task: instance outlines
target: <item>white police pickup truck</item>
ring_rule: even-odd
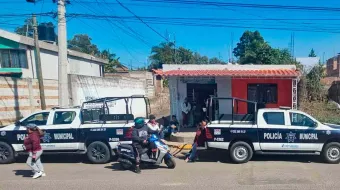
[[[321,155],[325,162],[335,164],[340,162],[340,125],[322,123],[306,113],[300,111],[283,108],[271,109],[269,108],[257,109],[251,114],[244,115],[237,121],[235,110],[236,102],[241,101],[249,103],[254,103],[249,101],[233,98],[213,98],[217,100],[226,99],[233,101],[233,114],[230,119],[223,119],[225,114],[218,114],[217,120],[214,120],[207,126],[212,136],[206,143],[206,148],[213,148],[229,150],[230,156],[233,162],[238,163],[243,163],[247,162],[252,158],[253,154],[282,155]]]
[[[5,127],[0,129],[0,164],[4,164],[13,162],[18,154],[24,153],[23,144],[24,139],[27,135],[25,126],[30,123],[34,123],[41,129],[45,131],[45,135],[41,138],[41,144],[45,154],[60,154],[64,153],[71,154],[86,154],[90,162],[96,164],[107,163],[115,153],[118,143],[131,143],[131,136],[130,132],[133,125],[134,116],[140,116],[147,117],[150,110],[148,110],[149,104],[148,99],[142,96],[133,96],[129,97],[111,97],[93,100],[83,103],[82,108],[68,108],[70,109],[55,108],[49,111],[45,110],[34,113],[27,117],[22,119],[14,124]]]

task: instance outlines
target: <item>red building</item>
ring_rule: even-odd
[[[297,82],[300,74],[294,65],[163,65],[163,75],[168,78],[169,82],[171,106],[171,114],[176,115],[181,119],[181,104],[186,96],[194,105],[201,104],[205,99],[211,95],[219,97],[231,97],[255,101],[259,103],[263,103],[265,107],[272,108],[283,106],[297,108]],[[246,114],[255,109],[249,104],[240,102],[235,108],[238,114]],[[231,102],[225,102],[219,106],[219,113],[231,114]]]

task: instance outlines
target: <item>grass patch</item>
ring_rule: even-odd
[[[300,110],[305,112],[309,114],[314,117],[321,122],[326,123],[340,124],[340,110],[335,102],[331,102],[313,101],[309,102],[305,101],[306,102],[302,102],[300,106]]]

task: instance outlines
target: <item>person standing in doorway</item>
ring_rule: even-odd
[[[26,126],[28,135],[24,140],[24,147],[25,149],[29,154],[26,164],[34,171],[33,179],[36,179],[42,176],[46,176],[43,166],[41,162],[41,156],[43,152],[40,142],[40,137],[44,136],[44,132],[38,128],[35,124],[29,124]]]
[[[191,110],[191,104],[188,102],[188,98],[185,98],[183,103],[182,106],[182,125],[185,129],[188,125],[189,114]]]

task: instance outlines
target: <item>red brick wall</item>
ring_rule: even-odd
[[[339,77],[339,69],[340,57],[339,55],[336,59],[332,58],[328,59],[326,65],[327,76],[330,77]]]

